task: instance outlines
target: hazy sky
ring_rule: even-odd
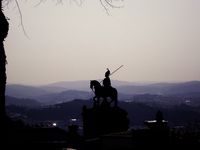
[[[107,67],[112,71],[121,65],[125,66],[110,78],[113,79],[131,81],[177,81],[200,80],[200,0],[124,0],[122,4],[125,7],[118,9],[113,9],[109,8],[111,15],[107,15],[99,0],[84,0],[82,5],[78,6],[75,2],[68,0],[62,5],[56,5],[55,1],[50,0],[35,7],[38,1],[23,1],[19,0],[20,5],[23,17],[23,23],[29,38],[29,40],[23,33],[20,23],[19,13],[14,2],[4,9],[6,16],[10,18],[9,22],[10,26],[9,34],[6,40],[5,45],[8,63],[7,67],[8,83],[34,84],[44,84],[59,81],[100,79],[103,78]]]

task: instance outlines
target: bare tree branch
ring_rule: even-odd
[[[40,5],[44,0],[40,0],[35,6],[36,7]],[[45,0],[45,1],[46,1],[47,0]]]
[[[83,2],[83,0],[75,0],[73,1],[77,4],[75,5],[82,6]]]
[[[119,6],[114,4],[114,1],[119,1],[117,2],[121,1],[121,2],[124,0],[99,0],[102,6],[105,10],[108,15],[109,15],[109,7],[112,8],[121,8],[124,6]]]
[[[110,7],[115,8],[122,8],[124,6],[117,6],[113,4],[112,5],[112,0],[104,0]]]
[[[29,39],[29,37],[26,32],[23,22],[23,18],[21,10],[19,4],[17,0],[15,0],[15,2],[17,6],[19,12],[20,18],[20,23],[23,30],[25,36]]]
[[[9,5],[12,0],[3,0],[2,3],[3,1],[2,5],[3,7],[8,6],[9,6]]]
[[[56,5],[60,5],[59,4],[63,5],[63,0],[56,0]]]
[[[109,8],[121,8],[124,6],[118,6],[114,4],[114,1],[121,1],[121,2],[124,0],[99,0],[101,5],[104,9],[107,15],[110,15],[109,10]],[[22,28],[24,34],[29,40],[29,37],[27,33],[26,32],[23,22],[23,17],[20,7],[18,0],[14,0],[14,1],[16,4],[16,6],[18,10],[20,18],[20,24]],[[13,0],[3,0],[3,4],[4,6],[8,6]],[[76,4],[78,6],[82,6],[83,2],[83,0],[73,0]],[[42,2],[46,2],[48,0],[39,0],[39,2],[33,7],[35,7],[39,6]],[[54,0],[52,1],[56,1],[56,5],[60,4],[64,4],[63,3],[64,0]],[[27,3],[27,0],[26,1]],[[71,0],[70,1],[71,3]]]
[[[109,14],[109,10],[108,9],[104,4],[102,0],[99,0],[101,4],[105,10],[107,14],[108,16]]]

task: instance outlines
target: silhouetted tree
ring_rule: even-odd
[[[155,120],[160,123],[161,122],[162,122],[164,118],[163,119],[163,114],[160,110],[156,113]]]
[[[7,21],[5,15],[4,17],[2,5],[3,0],[1,0],[0,3],[0,117],[1,117],[0,119],[3,120],[5,116],[5,95],[6,79],[6,56],[3,42],[7,35],[8,31],[8,27],[9,25]]]

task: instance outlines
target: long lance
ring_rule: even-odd
[[[112,75],[124,66],[125,65],[122,65],[119,67],[110,74],[110,77]]]
[[[121,65],[121,66],[114,70],[110,75],[110,76],[114,74],[115,73],[125,65]],[[104,82],[103,81],[102,79],[100,83]]]

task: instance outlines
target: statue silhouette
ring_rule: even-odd
[[[109,88],[107,86],[106,88],[102,86],[101,85],[98,81],[94,80],[91,80],[90,83],[90,88],[94,91],[95,95],[93,98],[94,103],[95,105],[99,105],[100,101],[100,98],[103,98],[103,102],[101,104],[103,105],[108,103],[107,98],[109,97],[111,99],[110,104],[113,102],[114,102],[114,106],[117,106],[118,102],[118,93],[116,89],[110,86],[109,89],[110,90],[106,90]]]
[[[95,105],[99,105],[100,101],[100,98],[103,98],[103,100],[101,104],[103,106],[108,106],[109,104],[108,100],[106,99],[109,98],[111,99],[110,104],[113,102],[114,102],[114,106],[117,106],[118,98],[118,93],[116,89],[111,86],[111,82],[109,77],[110,75],[110,71],[107,67],[107,71],[105,73],[105,78],[103,80],[103,86],[101,86],[101,85],[98,81],[94,80],[93,79],[90,83],[90,87],[93,91],[94,88],[94,91],[95,95],[93,99]]]

